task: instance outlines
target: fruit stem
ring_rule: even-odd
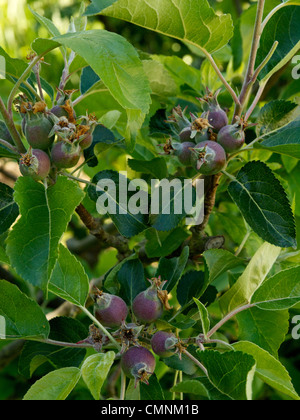
[[[21,85],[27,78],[30,74],[33,69],[44,56],[51,51],[56,48],[58,47],[56,46],[52,46],[52,47],[45,51],[41,54],[37,55],[28,66],[16,83],[10,93],[8,100],[7,107],[8,113],[12,120],[12,107],[14,98],[18,91]]]
[[[100,322],[90,313],[88,309],[83,306],[79,306],[79,307],[95,324],[109,339],[115,346],[119,351],[121,350],[121,346],[119,344],[114,338]]]
[[[207,338],[209,338],[214,334],[228,321],[239,313],[243,311],[251,308],[256,306],[256,304],[250,304],[250,303],[243,306],[239,307],[235,309],[231,312],[229,313],[218,323],[207,333]]]
[[[261,36],[262,32],[262,22],[265,4],[265,0],[258,0],[256,18],[253,37],[251,50],[247,69],[244,81],[239,99],[240,105],[237,105],[234,114],[234,121],[236,116],[241,116],[245,103],[254,84],[253,80],[255,64]]]
[[[21,155],[19,151],[18,152],[17,148],[12,145],[8,142],[2,139],[0,139],[0,144],[12,151],[13,153],[17,155]]]
[[[17,130],[12,117],[7,110],[3,101],[1,97],[0,98],[0,111],[3,117],[4,121],[13,140],[16,146],[17,146],[18,152],[23,153],[27,152],[26,151],[20,136]]]
[[[191,360],[202,370],[207,377],[208,377],[208,372],[206,368],[202,365],[202,363],[198,360],[191,354],[185,349],[183,349],[182,352]]]
[[[123,371],[122,369],[121,374],[121,385],[120,396],[120,400],[123,401],[125,400],[126,384],[126,376]]]
[[[213,58],[211,54],[210,54],[204,49],[202,49],[203,52],[211,64],[217,74],[225,87],[228,91],[232,97],[233,100],[238,107],[241,106],[240,100],[237,95],[233,89],[229,84],[223,75],[221,71],[216,63]]]

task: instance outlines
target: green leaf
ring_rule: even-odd
[[[193,297],[199,298],[203,293],[206,289],[208,285],[208,283],[205,278],[204,272],[200,271],[189,271],[183,275],[179,281],[177,288],[177,298],[182,308],[189,304],[193,303]]]
[[[159,60],[173,77],[179,86],[185,84],[197,92],[199,92],[201,85],[203,86],[202,72],[194,67],[187,64],[179,57],[175,56],[164,56],[160,55],[158,56],[152,56],[155,60]]]
[[[112,4],[118,0],[92,0],[92,2],[87,8],[85,12],[85,15],[88,16],[93,15],[98,13],[105,8],[109,7]]]
[[[95,400],[100,400],[101,389],[106,378],[113,364],[115,358],[115,354],[112,350],[105,353],[95,354],[87,358],[83,364],[81,370],[82,376],[84,380]]]
[[[98,164],[98,155],[107,149],[115,145],[118,145],[123,142],[124,139],[117,138],[113,132],[109,129],[101,125],[97,125],[93,133],[93,141],[92,145],[88,148],[84,150],[84,155],[86,163],[90,167],[96,167]]]
[[[254,307],[239,313],[237,317],[239,328],[239,340],[251,341],[270,353],[276,358],[278,358],[278,351],[281,345],[284,341],[289,329],[289,315],[288,311],[268,311],[262,310],[256,307]]]
[[[251,303],[256,303],[260,309],[271,310],[278,310],[289,309],[300,302],[300,284],[299,280],[300,272],[300,265],[280,272],[274,276],[264,281],[262,285],[258,288],[251,299]]]
[[[18,339],[35,338],[46,339],[49,334],[49,324],[42,310],[35,301],[29,298],[18,289],[18,287],[1,279],[0,281],[0,315],[5,318],[5,325],[6,329],[5,334],[7,339]]]
[[[300,19],[300,7],[296,6],[289,7],[284,7],[275,14],[267,24],[263,32],[260,43],[260,47],[257,56],[256,66],[262,62],[268,54],[276,40],[279,44],[274,54],[260,74],[259,79],[263,81],[267,80],[280,69],[296,54],[300,47],[300,28],[297,23]]]
[[[125,262],[120,269],[117,275],[117,279],[121,286],[120,294],[128,305],[131,306],[134,299],[138,294],[146,289],[145,274],[143,265],[139,259],[134,259]]]
[[[122,235],[129,238],[142,232],[149,227],[147,226],[148,218],[147,214],[132,214],[127,207],[130,199],[135,196],[136,192],[128,192],[127,197],[123,197],[125,200],[119,199],[129,187],[130,181],[121,173],[109,170],[99,172],[93,179],[92,184],[87,189],[89,196],[93,201],[97,202],[100,197],[105,194],[104,198],[111,200],[112,205],[115,205],[115,211],[108,212],[109,215],[117,228]],[[97,184],[101,181],[105,182],[108,181],[114,183],[115,188],[110,188],[105,192],[102,188],[98,188]],[[149,196],[147,192],[144,195],[144,199]]]
[[[295,390],[292,384],[291,379],[287,371],[283,365],[276,359],[266,351],[262,349],[258,346],[250,342],[241,341],[232,345],[236,350],[241,351],[250,355],[255,359],[256,365],[256,373],[259,378],[266,383],[278,391],[296,400],[300,399]]]
[[[142,382],[140,384],[140,399],[146,401],[161,401],[165,400],[163,390],[155,374],[155,373],[150,376],[149,381],[149,385],[146,384]]]
[[[196,366],[194,362],[184,354],[183,353],[181,359],[176,355],[163,359],[163,363],[172,369],[181,371],[190,376],[199,373],[200,369]],[[192,346],[189,346],[187,350],[194,356],[195,356],[196,352],[196,347]]]
[[[253,257],[242,275],[236,282],[219,300],[220,306],[223,313],[227,313],[238,307],[250,302],[252,296],[265,279],[271,269],[279,256],[281,249],[265,242],[258,250]]]
[[[7,257],[5,248],[0,244],[0,263],[8,264],[9,265],[10,263],[8,257]]]
[[[205,397],[209,399],[209,394],[206,388],[205,387],[199,380],[195,379],[190,379],[192,380],[187,380],[180,382],[171,388],[170,392],[184,393],[196,395],[201,395],[199,396]]]
[[[168,280],[164,287],[165,290],[171,291],[176,285],[180,279],[186,266],[188,260],[189,254],[189,248],[187,245],[182,251],[181,255],[179,257],[175,257],[171,259],[163,258],[160,259],[158,268],[156,273],[156,277],[161,276],[162,280]]]
[[[51,401],[60,400],[58,401],[65,400],[76,385],[81,377],[81,373],[80,369],[73,367],[67,367],[51,372],[35,382],[26,394],[22,400],[49,400]]]
[[[14,195],[14,190],[6,184],[0,183],[0,235],[7,231],[17,218],[19,214],[19,210],[17,205],[14,200],[13,193]]]
[[[154,200],[159,200],[156,206],[151,206],[150,220],[152,227],[159,231],[164,231],[162,232],[170,231],[176,228],[184,218],[188,216],[185,209],[185,205],[186,185],[183,179],[178,178],[172,180],[164,179],[154,188],[152,188],[152,203]],[[196,199],[196,191],[194,187],[192,189],[192,201],[191,205],[195,207]],[[157,191],[157,194],[153,191]]]
[[[179,92],[179,87],[174,80],[174,79],[161,62],[155,59],[150,59],[148,60],[143,60],[143,66],[145,73],[149,79],[151,90],[153,95],[156,95],[160,97],[165,97],[167,98],[171,96],[176,96]]]
[[[28,7],[30,11],[38,22],[44,26],[49,32],[52,36],[59,36],[61,35],[60,32],[53,22],[47,18],[40,15],[36,12],[28,5]]]
[[[75,209],[80,203],[84,196],[83,191],[72,181],[60,176],[57,180],[56,184],[50,187],[46,190],[43,184],[34,181],[28,177],[20,177],[15,185],[15,199],[20,209],[21,217],[10,232],[7,241],[7,246],[6,250],[12,266],[23,279],[36,286],[46,289],[58,256],[58,247],[61,236],[65,231]]]
[[[208,371],[208,376],[213,385],[220,391],[234,400],[252,400],[252,384],[255,367],[255,361],[253,357],[247,354],[240,352],[232,352],[230,351],[222,354],[217,351],[207,350],[198,354],[198,358]]]
[[[28,378],[30,378],[36,369],[45,362],[49,362],[57,369],[65,367],[79,367],[81,364],[86,354],[86,349],[66,347],[59,347],[55,345],[31,341],[27,341],[23,347],[18,366],[20,374]],[[50,321],[50,330],[49,339],[71,343],[76,343],[86,338],[88,334],[88,329],[80,322],[75,319],[60,316],[55,318]]]
[[[198,310],[202,327],[202,331],[204,335],[205,338],[207,338],[207,333],[209,332],[210,328],[210,323],[209,316],[208,312],[206,308],[198,299],[194,298],[194,302],[196,303]]]
[[[88,66],[82,69],[80,80],[80,94],[84,94],[91,90],[93,86],[98,83],[100,79],[99,77],[90,66]]]
[[[163,2],[155,0],[123,0],[119,0],[111,6],[103,11],[99,10],[102,14],[127,21],[143,27],[180,40],[205,50],[211,53],[218,50],[227,44],[233,34],[233,29],[232,20],[230,15],[216,15],[214,11],[206,0],[187,0],[183,2],[180,0],[166,0]]]
[[[153,228],[148,229],[145,233],[145,236],[147,240],[145,247],[145,250],[149,258],[161,257],[165,257],[172,254],[188,237],[190,235],[183,229],[179,227],[170,232],[159,232]]]
[[[124,38],[117,34],[103,30],[91,30],[82,32],[70,33],[54,38],[54,40],[71,49],[77,54],[83,57],[103,82],[110,91],[112,95],[125,109],[140,110],[145,114],[148,113],[151,100],[149,82],[145,75],[141,60],[140,60],[137,52],[132,45],[127,42]]]
[[[295,158],[299,160],[300,158],[300,142],[299,138],[300,128],[300,117],[297,117],[296,119],[288,124],[277,130],[264,135],[261,142],[255,144],[255,148],[269,150],[275,153],[277,153]]]
[[[89,279],[83,267],[77,258],[73,255],[72,255],[68,249],[61,245],[59,246],[59,256],[52,273],[48,286],[48,290],[65,300],[79,306],[84,306],[89,292]]]
[[[129,159],[127,163],[130,168],[136,172],[138,172],[152,175],[155,179],[159,179],[160,180],[167,177],[168,175],[168,171],[166,162],[164,158],[159,157],[153,159],[149,161],[133,159]]]
[[[226,250],[222,249],[212,249],[204,252],[203,255],[207,264],[209,272],[209,283],[211,283],[218,277],[222,274],[230,270],[231,269],[243,264],[243,260],[239,258],[234,256],[233,254]]]
[[[262,136],[270,132],[272,132],[286,125],[299,116],[300,111],[300,107],[295,103],[289,101],[279,100],[274,100],[265,105],[261,110],[256,121],[256,132],[257,136]]]
[[[119,286],[117,275],[118,277],[118,273],[124,264],[129,261],[137,259],[139,257],[135,254],[133,254],[123,260],[118,264],[113,267],[106,276],[104,282],[104,284],[105,290],[112,294],[118,294],[119,292],[120,284]]]
[[[262,162],[257,161],[253,161],[246,164],[239,172],[235,180],[230,183],[228,190],[230,195],[239,208],[246,221],[253,230],[264,240],[274,245],[282,247],[292,247],[296,246],[296,237],[294,217],[285,191],[282,186],[269,167]]]

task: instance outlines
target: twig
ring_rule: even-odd
[[[263,93],[267,83],[267,82],[269,79],[267,81],[263,82],[259,88],[257,93],[255,97],[244,118],[245,122],[247,122],[255,109]]]
[[[41,58],[51,51],[56,48],[56,46],[50,48],[34,58],[20,77],[14,86],[10,93],[8,100],[7,109],[10,116],[12,117],[12,107],[14,98],[18,91],[23,81],[27,79],[34,67],[39,62]]]
[[[119,251],[119,259],[123,259],[127,257],[133,253],[129,248],[128,241],[126,238],[120,235],[115,236],[110,234],[105,231],[99,220],[95,219],[87,210],[81,203],[76,209],[76,211],[80,218],[91,234],[101,241],[107,244],[108,247],[113,247]]]
[[[185,349],[183,349],[182,352],[191,360],[204,372],[204,373],[208,378],[208,372],[206,368],[202,365],[200,361],[199,361],[191,354]]]
[[[211,64],[215,71],[230,94],[231,94],[232,98],[237,106],[241,106],[240,100],[237,95],[233,89],[229,84],[223,75],[213,58],[211,54],[209,54],[206,50],[202,49],[203,52]]]
[[[250,304],[250,303],[235,309],[224,317],[221,321],[214,326],[207,334],[208,339],[209,338],[214,334],[228,321],[239,313],[243,311],[251,308],[256,306],[256,304]]]
[[[88,343],[75,343],[63,342],[55,340],[49,339],[39,339],[38,341],[43,343],[53,345],[62,347],[77,348],[93,348],[93,345]]]
[[[277,41],[275,41],[271,49],[266,57],[262,62],[257,68],[254,73],[252,80],[252,83],[255,83],[259,75],[262,70],[267,64],[270,60],[274,54],[279,44],[279,42]]]
[[[13,152],[15,154],[19,156],[20,156],[20,153],[17,148],[12,145],[8,142],[6,140],[0,139],[0,144],[2,145]]]
[[[254,75],[254,71],[258,48],[259,48],[259,44],[262,31],[262,23],[265,1],[266,0],[258,0],[257,9],[256,19],[255,24],[252,45],[248,65],[244,81],[239,99],[240,105],[237,105],[234,114],[233,122],[236,116],[241,116],[245,103],[250,92],[253,86],[252,80]]]
[[[20,153],[24,153],[27,151],[26,150],[23,144],[20,136],[17,130],[12,117],[7,110],[3,101],[1,97],[0,98],[0,111],[3,117],[4,121],[13,140],[17,148]]]
[[[83,306],[79,306],[79,307],[94,323],[109,339],[119,351],[121,350],[121,346],[119,344],[114,338],[102,324],[90,313],[88,309]]]
[[[238,249],[235,254],[236,257],[238,257],[243,249],[249,238],[252,232],[250,231],[248,231],[245,236]]]

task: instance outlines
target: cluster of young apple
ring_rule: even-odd
[[[158,331],[153,334],[147,348],[146,344],[142,341],[144,336],[145,331],[145,327],[148,327],[162,316],[164,309],[170,309],[168,302],[168,292],[162,289],[166,282],[162,282],[160,277],[149,280],[151,284],[149,288],[137,295],[133,301],[131,308],[134,319],[137,323],[125,323],[129,313],[128,306],[121,297],[97,290],[94,296],[95,306],[95,317],[103,326],[109,329],[114,329],[112,336],[122,343],[121,353],[121,365],[124,372],[129,378],[134,379],[136,384],[140,381],[147,383],[150,375],[154,372],[156,364],[153,353],[161,357],[169,357],[178,351],[180,345],[180,341],[173,333],[164,331]],[[83,341],[93,344],[95,349],[100,350],[102,346],[109,342],[107,336],[100,334],[93,325],[89,338]]]
[[[245,142],[245,125],[242,119],[238,119],[235,124],[229,124],[227,114],[220,106],[218,102],[218,96],[220,89],[214,94],[208,91],[204,98],[196,98],[202,103],[203,111],[200,117],[192,113],[187,118],[186,114],[187,108],[184,110],[179,106],[173,109],[172,115],[170,115],[167,121],[171,125],[176,141],[172,137],[167,140],[165,145],[158,145],[163,146],[165,155],[175,155],[183,165],[194,167],[200,174],[207,175],[215,175],[226,168],[228,154],[234,153],[240,150],[243,146]]]
[[[51,170],[59,170],[76,166],[80,158],[82,151],[91,146],[93,139],[93,132],[97,122],[96,118],[92,115],[81,116],[77,119],[70,97],[73,91],[61,91],[61,97],[57,104],[48,110],[45,102],[41,101],[33,103],[24,95],[20,95],[15,102],[15,105],[22,117],[22,131],[29,145],[28,151],[21,156],[19,163],[20,171],[23,176],[30,176],[36,181],[44,181],[49,175]]]

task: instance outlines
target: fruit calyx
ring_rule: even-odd
[[[147,290],[156,290],[157,294],[157,296],[165,309],[167,310],[171,310],[172,308],[169,304],[168,300],[169,300],[168,294],[168,290],[163,290],[164,285],[167,283],[167,280],[162,281],[160,276],[148,280],[151,284],[150,288]]]
[[[105,335],[93,324],[89,326],[89,336],[85,339],[78,342],[77,344],[91,344],[96,352],[100,352],[102,349],[103,345],[107,344],[109,342],[109,338]]]

